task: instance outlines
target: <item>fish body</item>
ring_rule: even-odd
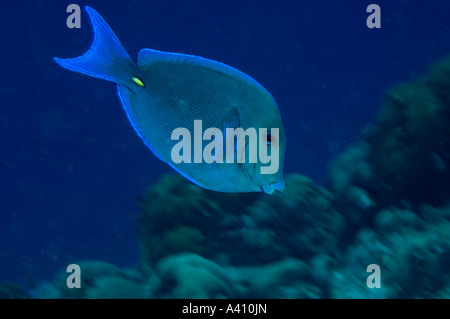
[[[284,190],[283,165],[285,145],[285,138],[279,110],[275,101],[268,91],[248,75],[222,63],[196,56],[143,49],[138,54],[137,65],[135,64],[105,21],[93,8],[85,7],[93,27],[94,39],[90,49],[83,55],[77,58],[65,59],[54,58],[57,63],[67,69],[116,83],[120,100],[130,122],[137,133],[156,156],[194,183],[207,189],[224,192],[246,192],[263,191],[271,194],[275,190]],[[255,128],[255,132],[268,129],[264,139],[259,135],[258,141],[269,145],[262,145],[270,149],[267,154],[277,152],[277,169],[268,175],[261,172],[269,164],[258,161],[252,163],[249,159],[251,154],[263,149],[258,146],[258,150],[250,148],[249,137],[244,137],[243,143],[235,142],[235,155],[244,154],[240,163],[236,155],[232,164],[228,161],[208,163],[194,155],[202,154],[203,150],[214,140],[216,153],[223,150],[225,158],[227,138],[227,129],[239,129]],[[195,153],[191,160],[179,163],[173,160],[174,132],[178,128],[185,128],[188,132],[192,132],[189,149]],[[223,139],[219,144],[219,135],[214,135],[214,139],[205,139],[203,133],[208,128],[215,128],[224,132]]]

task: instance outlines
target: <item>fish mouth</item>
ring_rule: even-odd
[[[284,190],[285,186],[285,184],[283,180],[275,182],[273,182],[267,185],[262,185],[261,187],[264,192],[270,195],[271,195],[277,190],[281,192]]]

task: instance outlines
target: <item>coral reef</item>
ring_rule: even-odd
[[[252,251],[253,258],[259,254],[267,256],[273,255],[270,259],[266,257],[267,261],[273,261],[286,256],[298,258],[306,260],[319,253],[332,254],[337,248],[339,239],[345,228],[344,218],[330,205],[333,197],[328,191],[316,185],[307,177],[297,174],[286,175],[286,187],[283,193],[277,193],[272,196],[265,196],[248,208],[248,213],[241,216],[243,226],[239,232],[241,245],[247,251]]]
[[[68,288],[66,282],[69,275],[65,269],[56,275],[52,282],[43,282],[31,293],[38,298],[48,298],[53,299],[57,298],[72,299],[122,299],[149,298],[153,297],[153,291],[157,278],[150,276],[144,278],[140,272],[132,269],[124,269],[102,261],[89,260],[91,261],[83,261],[78,264],[81,270],[81,288]]]
[[[142,201],[141,214],[138,220],[138,232],[140,240],[142,265],[143,269],[152,269],[156,262],[168,255],[183,252],[190,252],[198,254],[206,258],[212,258],[223,250],[224,239],[220,228],[226,229],[235,225],[236,219],[240,212],[245,210],[246,205],[253,203],[260,195],[254,194],[233,194],[212,192],[195,186],[177,174],[172,174],[164,177],[147,191]]]
[[[450,288],[450,277],[448,273],[450,262],[449,222],[430,222],[419,217],[416,213],[406,210],[392,208],[379,212],[375,217],[375,229],[364,228],[358,232],[355,240],[341,258],[340,267],[334,271],[331,289],[333,298],[429,298],[436,297],[437,290]],[[368,289],[365,281],[368,275],[365,271],[365,267],[372,263],[377,264],[381,267],[382,281],[382,289]]]
[[[317,297],[322,295],[321,291],[314,283],[307,266],[302,261],[290,258],[283,259],[273,263],[249,267],[240,267],[220,266],[216,263],[194,254],[186,253],[167,257],[159,262],[157,266],[157,272],[162,280],[163,284],[160,289],[166,293],[162,297],[177,298],[292,298]]]
[[[390,91],[377,119],[360,141],[346,150],[331,164],[328,185],[336,200],[333,206],[342,213],[348,223],[347,232],[349,248],[341,259],[344,263],[339,271],[333,273],[337,276],[332,289],[332,297],[352,297],[425,298],[446,296],[449,283],[445,269],[449,266],[449,248],[448,224],[450,220],[447,207],[450,193],[450,177],[448,168],[450,153],[450,57],[435,65],[427,77],[408,83],[398,85]],[[367,275],[356,271],[370,260],[379,264],[383,272],[384,289],[378,289],[375,294],[365,286],[363,279]],[[348,288],[342,289],[344,279]],[[357,277],[351,275],[359,273]],[[442,291],[441,295],[435,293]]]
[[[344,220],[330,205],[332,194],[317,186],[310,180],[298,174],[293,174],[286,177],[286,188],[284,192],[271,196],[260,194],[230,194],[209,192],[195,186],[176,175],[166,177],[154,186],[148,193],[142,205],[142,214],[139,221],[140,237],[143,253],[143,269],[152,268],[154,261],[168,255],[180,252],[192,252],[206,258],[237,266],[258,264],[272,262],[284,257],[307,258],[318,252],[331,252],[336,245],[336,238],[344,230]],[[165,188],[169,193],[162,193]]]
[[[378,209],[392,205],[409,205],[416,207],[424,203],[440,206],[446,203],[450,189],[450,173],[448,169],[450,158],[450,100],[449,96],[450,74],[450,57],[435,65],[427,77],[413,82],[398,85],[388,92],[385,104],[375,122],[367,131],[361,141],[341,154],[330,167],[330,187],[333,193],[341,196],[342,201],[352,201],[355,205],[371,207],[376,204]]]
[[[149,190],[142,202],[139,224],[142,255],[141,272],[127,270],[99,261],[88,261],[81,263],[83,283],[81,289],[67,289],[66,284],[67,272],[62,272],[54,278],[58,285],[42,285],[35,295],[44,298],[261,298],[315,298],[326,297],[329,293],[326,284],[327,270],[338,246],[338,237],[343,233],[345,225],[343,217],[331,207],[332,194],[319,187],[306,177],[296,174],[287,175],[285,192],[271,196],[263,194],[228,194],[208,192],[175,175],[166,176]],[[310,271],[320,266],[321,272]]]

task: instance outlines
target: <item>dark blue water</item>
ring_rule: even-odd
[[[149,185],[171,170],[151,153],[134,133],[121,108],[113,84],[63,70],[52,61],[53,57],[75,57],[85,52],[91,43],[92,33],[84,10],[81,29],[67,29],[66,24],[66,6],[74,1],[11,1],[1,6],[0,19],[2,25],[0,58],[2,71],[0,119],[0,280],[28,285],[27,278],[48,279],[73,260],[99,259],[121,266],[134,267],[139,263],[135,219],[138,214],[138,199]],[[142,1],[77,1],[82,8],[86,3],[101,12],[133,59],[142,47],[198,55],[223,62],[247,73],[264,85],[276,99],[280,108],[287,136],[285,171],[302,173],[320,184],[324,179],[329,161],[348,145],[358,140],[379,109],[386,89],[398,82],[421,76],[432,62],[450,52],[450,2],[443,0],[424,1],[420,0],[376,1],[382,9],[382,29],[366,28],[366,7],[371,1],[250,1],[238,0],[216,1]]]

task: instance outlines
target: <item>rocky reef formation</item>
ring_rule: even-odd
[[[425,203],[439,206],[447,203],[450,191],[450,57],[434,65],[428,76],[412,82],[397,85],[387,93],[386,101],[377,118],[360,141],[339,155],[330,168],[329,188],[344,202],[352,202],[360,208],[370,208],[376,204],[377,210],[392,205],[416,208]]]
[[[297,174],[287,175],[285,192],[270,196],[262,194],[231,194],[212,192],[199,188],[178,175],[173,174],[164,178],[151,188],[143,200],[142,213],[138,222],[142,255],[143,269],[151,269],[154,262],[167,255],[180,252],[192,252],[206,258],[236,266],[258,265],[279,260],[284,257],[300,256],[307,258],[318,252],[330,252],[336,245],[336,236],[342,233],[344,220],[331,206],[332,195],[324,189],[317,186],[306,177]]]

